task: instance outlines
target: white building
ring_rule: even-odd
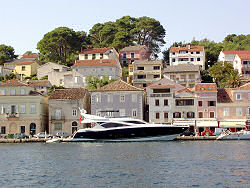
[[[219,55],[218,60],[218,62],[225,62],[225,61],[229,62],[233,62],[236,55],[237,54],[241,54],[250,53],[250,49],[249,51],[228,51],[222,50]]]
[[[250,75],[250,51],[249,53],[241,54],[243,53],[237,54],[236,54],[234,59],[233,62],[233,66],[235,70],[237,70],[240,75],[249,77]]]
[[[203,68],[201,69],[205,69],[205,53],[204,46],[190,46],[190,44],[186,45],[188,46],[183,47],[179,45],[178,47],[171,47],[169,54],[169,61],[171,66],[173,65],[186,64],[190,64],[199,65]]]

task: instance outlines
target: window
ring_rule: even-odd
[[[131,58],[134,58],[135,53],[131,52]]]
[[[159,99],[156,99],[155,102],[155,106],[159,106]]]
[[[96,94],[96,100],[97,104],[99,102],[101,102],[101,94]]]
[[[190,61],[194,61],[194,58],[190,58]]]
[[[120,102],[125,102],[125,95],[120,95]]]
[[[2,105],[1,108],[1,114],[5,114],[6,112],[6,105]]]
[[[132,102],[137,102],[137,94],[132,94]]]
[[[146,75],[137,75],[137,78],[140,79],[146,79]]]
[[[23,88],[21,88],[21,92],[20,90],[21,95],[25,95],[25,89]]]
[[[160,70],[160,66],[155,66],[154,65],[153,70]]]
[[[236,100],[241,100],[242,99],[241,94],[242,93],[237,93],[236,96]]]
[[[77,111],[78,110],[74,109],[72,111],[72,116],[77,116]]]
[[[242,108],[238,107],[236,109],[236,116],[242,116]]]
[[[142,87],[146,87],[148,85],[145,83],[144,82]]]
[[[122,58],[126,59],[126,53],[123,53],[123,54]]]
[[[195,113],[193,112],[187,112],[187,118],[195,118]]]
[[[175,58],[172,58],[172,62],[175,62]]]
[[[62,123],[54,123],[54,130],[57,131],[61,131],[62,129]]]
[[[1,91],[1,95],[6,95],[6,89],[2,89]]]
[[[194,104],[194,100],[192,99],[178,99],[180,100],[176,100],[176,106],[193,106]]]
[[[73,127],[76,127],[77,126],[77,122],[75,121],[73,121],[72,124]]]
[[[208,101],[208,106],[216,106],[216,101]]]
[[[177,112],[173,113],[173,118],[181,118],[181,113],[180,112]]]
[[[30,104],[30,113],[36,113],[36,104]]]
[[[96,59],[96,54],[92,54],[92,60]]]
[[[196,54],[200,54],[200,51],[197,51]]]
[[[168,119],[168,112],[164,112],[164,119]]]
[[[1,134],[6,134],[6,127],[5,126],[1,126]]]
[[[11,89],[10,93],[11,95],[15,95],[16,94],[16,90],[15,89]]]
[[[197,61],[200,61],[200,58],[197,58]]]
[[[120,116],[123,117],[125,116],[125,109],[120,109],[119,112],[120,112]]]
[[[107,102],[112,103],[113,101],[113,95],[107,95]]]
[[[26,112],[26,104],[20,104],[20,112],[21,114],[25,114]]]
[[[160,75],[154,75],[154,78],[160,78]]]
[[[173,52],[173,55],[175,55],[175,52]]]
[[[21,126],[20,129],[20,133],[24,134],[25,132],[25,126]]]
[[[75,72],[78,72],[78,68],[74,69],[77,71]]]
[[[10,108],[11,111],[9,112],[13,113],[17,113],[17,105],[11,105]]]
[[[202,106],[202,101],[198,101],[198,106],[202,107],[200,106]]]
[[[168,106],[168,100],[166,99],[164,99],[164,106]]]
[[[85,54],[85,60],[89,59],[88,58],[88,54]]]
[[[189,79],[195,79],[195,74],[189,74]]]
[[[137,70],[144,70],[144,67],[137,67]]]
[[[209,112],[209,114],[210,118],[214,118],[215,117],[215,113],[213,112]]]
[[[158,119],[160,119],[160,113],[158,112],[155,113],[155,118]]]
[[[103,53],[100,53],[100,59],[103,59]]]
[[[203,118],[203,112],[199,112],[198,115],[199,118]]]
[[[193,54],[193,52],[190,53]]]
[[[22,71],[25,71],[25,66],[22,66]]]
[[[63,80],[61,79],[59,81],[61,86],[62,83],[63,85]]]
[[[134,109],[132,111],[132,117],[137,117],[137,111],[138,110]]]
[[[127,61],[123,61],[123,65],[126,65],[127,63]]]
[[[246,115],[249,116],[250,116],[250,107],[247,107],[246,110]]]
[[[224,108],[224,112],[223,110],[224,113],[224,116],[229,116],[229,108]]]

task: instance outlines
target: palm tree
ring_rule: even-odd
[[[240,78],[238,72],[235,70],[231,70],[227,78],[227,82],[225,83],[227,83],[227,87],[231,88],[235,88],[240,86]]]

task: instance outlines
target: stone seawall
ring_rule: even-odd
[[[0,139],[0,143],[25,143],[40,142],[45,142],[49,139],[48,138],[46,139],[42,138],[36,139],[38,138],[33,138],[29,139]]]

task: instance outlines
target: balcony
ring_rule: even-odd
[[[5,116],[7,119],[12,119],[19,118],[19,113],[6,113]]]
[[[173,95],[174,94],[169,94],[171,93],[167,94],[163,93],[165,94],[150,94],[150,97],[172,97]]]
[[[51,116],[50,120],[51,118],[51,121],[65,121],[65,116]]]

